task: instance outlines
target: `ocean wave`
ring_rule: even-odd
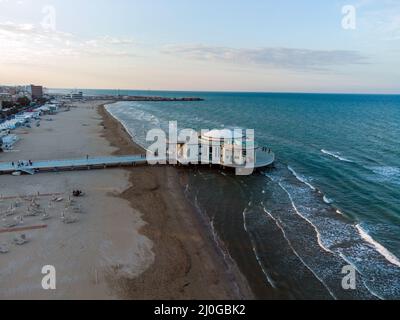
[[[371,170],[374,174],[378,176],[378,181],[383,182],[389,182],[393,183],[400,184],[400,169],[399,167],[391,166],[370,166],[365,168]]]
[[[149,144],[146,140],[146,134],[149,130],[162,127],[161,119],[150,113],[141,109],[140,110],[141,104],[135,103],[117,102],[117,103],[105,105],[105,107],[109,114],[115,119],[120,122],[125,129],[131,137],[132,140],[143,148],[147,150]]]
[[[320,247],[325,251],[329,253],[333,253],[323,242],[321,234],[319,229],[318,228],[310,219],[300,212],[292,196],[292,195],[282,183],[279,183],[279,186],[285,191],[288,196],[293,208],[297,215],[298,215],[303,219],[309,223],[314,229],[317,235],[317,240]]]
[[[307,185],[311,190],[315,191],[317,190],[313,185],[308,182],[308,179],[307,179],[303,176],[299,174],[290,166],[288,166],[289,171],[301,182]]]
[[[336,212],[338,214],[342,216],[345,216],[343,212],[341,210],[337,209]]]
[[[334,201],[335,200],[328,198],[325,194],[323,197],[323,201],[327,204],[332,204]]]
[[[298,258],[301,262],[314,276],[326,289],[328,292],[332,297],[332,298],[336,299],[336,296],[322,278],[315,272],[311,266],[309,266],[299,253],[297,251],[292,244],[286,233],[285,229],[284,229],[279,221],[266,209],[264,205],[263,206],[263,211],[274,221],[277,226],[281,231],[284,238],[287,242],[289,246],[292,251]]]
[[[355,226],[359,233],[362,238],[363,239],[370,244],[388,261],[394,265],[395,265],[400,268],[400,261],[398,258],[382,245],[378,242],[373,239],[372,236],[370,236],[366,230],[364,230],[360,224],[359,224]]]
[[[117,121],[121,124],[130,137],[132,141],[144,149],[147,150],[147,146],[138,139],[135,139],[135,135],[131,128],[120,116],[113,112],[112,108],[109,108],[113,105],[105,105],[105,107],[108,113]]]
[[[296,177],[296,179],[303,183],[307,186],[313,191],[318,191],[319,195],[323,193],[320,191],[310,183],[308,181],[310,180],[305,177],[299,174],[290,166],[288,166],[289,171]],[[335,201],[334,200],[329,198],[325,195],[323,195],[323,201],[327,204],[331,204]]]
[[[359,272],[365,289],[373,296],[382,299],[391,299],[399,296],[400,287],[398,278],[400,274],[400,262],[397,257],[390,252],[385,247],[378,243],[361,228],[345,221],[335,215],[344,215],[340,210],[334,208],[320,197],[319,197],[306,186],[300,186],[289,178],[286,173],[281,171],[278,173],[273,173],[266,176],[274,176],[274,180],[287,195],[294,213],[300,217],[313,227],[316,233],[318,246],[327,252],[345,262],[351,262]],[[315,272],[332,285],[315,263],[311,261],[311,265]],[[309,257],[303,256],[304,252],[299,252],[303,259],[309,261]],[[365,294],[361,286],[356,294]],[[290,225],[282,225],[285,229]],[[285,231],[290,235],[290,229]],[[331,288],[335,291],[335,286]],[[328,200],[327,196],[324,200]]]
[[[342,253],[339,252],[339,256],[350,266],[354,268],[358,273],[362,274],[362,273],[355,263],[352,262],[347,256]],[[371,288],[368,285],[364,280],[363,283],[365,287],[368,291],[370,293],[379,300],[385,300],[385,298],[381,296],[377,293]]]
[[[384,247],[378,243],[361,228],[326,216],[319,217],[312,213],[315,211],[307,209],[308,204],[296,203],[296,201],[302,201],[290,193],[288,186],[281,182],[279,186],[287,192],[295,213],[305,220],[315,229],[317,236],[317,242],[319,247],[332,254],[340,257],[347,262],[351,261],[357,268],[362,276],[362,280],[365,287],[373,296],[380,298],[392,298],[397,296],[399,288],[395,280],[399,273],[400,261]]]
[[[328,155],[337,159],[341,161],[352,163],[355,161],[353,161],[348,159],[342,156],[341,155],[339,152],[334,152],[323,149],[321,149],[321,152],[324,154]]]

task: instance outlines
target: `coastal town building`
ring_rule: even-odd
[[[3,102],[8,102],[12,101],[12,95],[8,93],[0,93],[0,110],[4,109],[3,108]]]
[[[70,98],[73,100],[82,100],[83,98],[83,92],[81,91],[77,92],[73,92],[70,94]]]
[[[30,88],[32,99],[39,99],[43,97],[43,87],[41,86],[31,85]]]
[[[59,110],[59,105],[57,104],[46,104],[36,109],[35,110],[35,111],[40,113],[40,115],[52,115],[56,114]]]

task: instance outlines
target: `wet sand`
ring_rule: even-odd
[[[225,259],[213,241],[206,222],[190,207],[185,198],[175,169],[168,167],[135,167],[137,168],[39,174],[32,176],[0,176],[0,194],[7,198],[0,201],[0,213],[4,213],[13,202],[20,201],[15,216],[24,215],[30,202],[18,198],[27,195],[56,193],[65,200],[59,203],[51,203],[51,196],[40,196],[35,199],[51,215],[51,219],[44,222],[38,217],[24,217],[22,227],[47,223],[47,228],[24,232],[30,241],[21,247],[12,243],[15,233],[0,234],[0,244],[6,244],[10,249],[9,253],[0,255],[0,298],[5,299],[236,299],[253,297],[246,281],[231,261]],[[42,117],[55,121],[42,121],[40,128],[20,129],[16,132],[23,138],[15,147],[13,152],[0,154],[0,161],[32,160],[74,158],[90,155],[141,153],[141,149],[133,143],[121,126],[101,108],[98,113],[99,102],[81,103],[68,112]],[[62,224],[61,214],[73,189],[81,189],[87,194],[75,202],[82,212],[75,214],[79,221],[73,224]],[[57,272],[57,290],[46,291],[41,288],[41,268],[45,265],[55,265]],[[2,215],[0,229],[4,222],[12,218]]]

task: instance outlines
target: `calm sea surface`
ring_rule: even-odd
[[[237,177],[232,173],[202,168],[188,172],[186,191],[188,197],[198,209],[209,216],[215,231],[250,282],[257,295],[264,298],[270,290],[279,298],[385,298],[400,299],[400,96],[368,95],[271,94],[243,93],[210,93],[122,91],[123,94],[203,97],[205,102],[175,102],[118,103],[108,107],[109,111],[123,123],[136,141],[146,147],[145,134],[150,129],[160,127],[166,129],[169,121],[178,121],[179,128],[207,129],[234,127],[255,129],[257,142],[272,148],[278,158],[275,168],[247,177]],[[349,265],[357,270],[356,290],[344,290],[342,268]],[[116,93],[112,91],[88,91],[89,94]]]

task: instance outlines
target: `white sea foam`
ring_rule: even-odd
[[[128,119],[140,119],[141,122],[146,121],[144,122],[150,123],[155,126],[159,126],[160,122],[158,118],[150,114],[140,110],[136,110],[135,108],[125,109],[125,106],[118,103],[111,104],[105,105],[107,112],[116,120],[122,125],[133,141],[147,151],[147,147],[146,142],[141,140],[138,136],[135,135],[134,128],[128,124],[124,117]],[[142,138],[145,139],[145,136]]]
[[[129,135],[130,136],[132,141],[140,146],[146,150],[147,150],[146,146],[140,143],[140,141],[136,139],[134,139],[134,135],[125,121],[121,119],[115,114],[112,111],[112,109],[108,108],[112,105],[105,105],[105,107],[108,113],[117,121],[122,125],[125,130]]]
[[[334,200],[329,198],[325,195],[324,194],[323,201],[327,204],[331,204],[335,201]]]
[[[292,167],[288,166],[289,171],[301,182],[307,185],[311,190],[316,191],[316,189],[313,185],[308,182],[306,178],[296,172]]]
[[[263,211],[274,221],[277,226],[281,231],[283,235],[283,236],[288,243],[289,246],[293,252],[299,259],[304,266],[306,267],[327,290],[332,297],[336,300],[337,299],[335,295],[332,291],[319,275],[308,265],[297,251],[293,246],[291,242],[287,236],[285,229],[284,229],[279,221],[263,206]]]
[[[344,216],[343,212],[341,210],[337,209],[336,212],[338,214],[342,216]]]
[[[368,167],[365,167],[370,170],[371,170],[379,177],[379,181],[386,182],[390,182],[398,184],[400,184],[400,167],[390,166],[372,166]]]
[[[328,155],[337,159],[341,161],[348,162],[352,163],[353,161],[341,156],[339,152],[334,152],[323,149],[320,151],[324,154]]]
[[[392,297],[397,295],[395,291],[393,294],[393,287],[390,288],[389,294],[381,292],[387,292],[378,284],[374,283],[374,277],[382,277],[382,269],[388,268],[388,272],[393,272],[400,264],[399,260],[385,248],[359,229],[338,220],[336,224],[329,226],[330,230],[326,230],[324,225],[319,225],[316,215],[312,215],[302,211],[301,199],[299,205],[297,204],[296,189],[293,195],[290,184],[286,185],[284,179],[274,177],[273,181],[277,182],[280,187],[287,193],[294,211],[314,227],[317,233],[318,241],[319,246],[324,250],[331,251],[334,255],[338,255],[346,261],[351,261],[360,267],[360,271],[363,275],[363,283],[366,289],[373,295],[380,299],[384,296]],[[357,232],[359,237],[362,242],[357,242],[344,249],[339,246],[335,248],[334,244],[341,244],[343,240],[346,244],[348,239],[353,239]],[[379,261],[378,267],[374,261],[380,256],[386,258]],[[338,208],[336,213],[340,215],[344,215]],[[334,235],[333,243],[331,236]],[[325,197],[324,201],[330,199]]]
[[[343,254],[340,252],[339,251],[339,256],[351,266],[359,273],[362,274],[356,264],[355,264]],[[369,292],[378,299],[381,300],[385,300],[384,298],[375,292],[374,291],[374,290],[369,287],[367,282],[365,281],[363,281],[363,283],[365,287],[368,291]]]
[[[378,243],[370,236],[359,226],[357,226],[358,231],[361,237],[365,242],[364,247],[366,243],[373,245],[372,246],[371,250],[373,250],[378,254],[382,255],[388,262],[398,267],[400,266],[400,261],[396,257],[380,244]],[[311,220],[301,213],[294,201],[289,191],[280,183],[279,184],[281,187],[288,195],[292,205],[296,213],[305,220],[313,226],[317,234],[318,243],[321,248],[330,253],[334,254],[341,253],[336,250],[332,251],[325,246],[322,239],[323,238],[318,228]],[[362,280],[367,290],[373,295],[382,300],[382,295],[377,293],[378,291],[367,281]],[[367,257],[363,257],[360,263],[365,263],[368,262],[363,259]],[[341,258],[345,257],[344,255],[340,254]],[[338,213],[342,213],[339,210]],[[345,261],[349,261],[347,258]]]
[[[311,225],[315,230],[317,234],[318,243],[321,248],[325,251],[329,253],[334,253],[324,245],[322,239],[321,234],[316,225],[309,219],[298,210],[297,206],[294,201],[292,196],[288,190],[281,184],[283,183],[279,183],[279,185],[287,194],[294,210],[297,214]]]
[[[356,227],[360,235],[363,239],[374,247],[386,260],[395,265],[399,267],[400,267],[400,263],[399,259],[382,245],[376,241],[358,224]]]

